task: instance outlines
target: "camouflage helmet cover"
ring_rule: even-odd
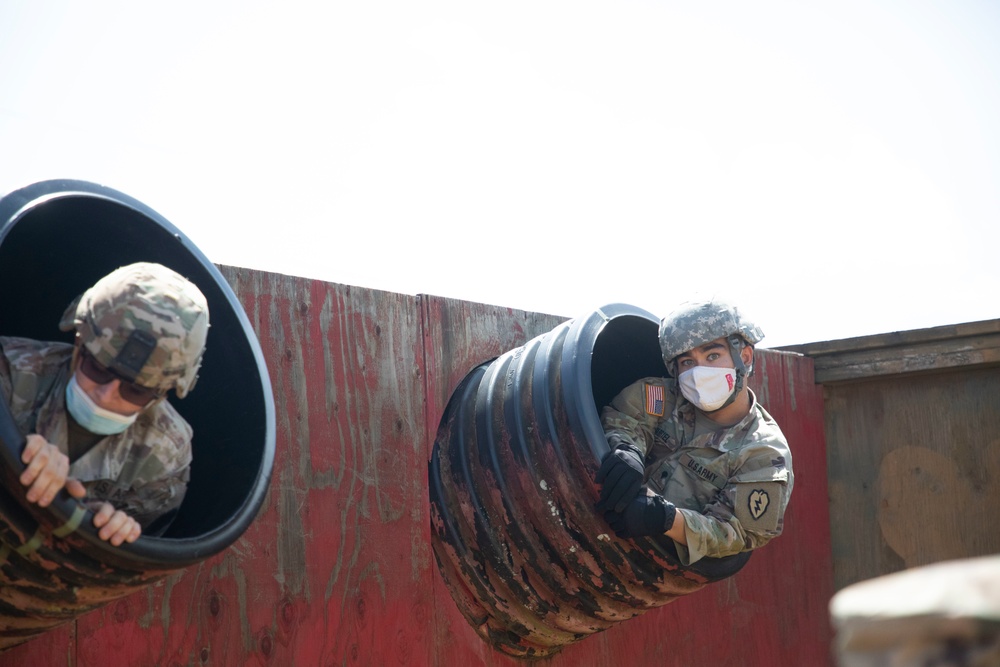
[[[102,278],[66,310],[59,327],[67,331],[75,327],[82,344],[98,363],[110,368],[117,368],[116,363],[126,345],[138,330],[142,339],[148,341],[146,351],[148,356],[134,372],[133,381],[143,386],[164,391],[174,388],[178,397],[183,398],[194,386],[202,359],[209,325],[208,303],[198,287],[173,270],[159,264],[141,262],[119,268]]]
[[[718,298],[713,298],[705,301],[695,301],[683,303],[671,313],[662,319],[659,328],[659,340],[662,356],[669,371],[672,366],[672,361],[679,355],[701,345],[717,339],[737,334],[743,337],[749,344],[754,345],[764,338],[764,332],[746,316],[741,309],[729,302]]]

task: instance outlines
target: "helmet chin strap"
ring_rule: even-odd
[[[732,335],[727,338],[730,348],[731,355],[736,373],[736,379],[734,388],[730,395],[723,405],[710,413],[714,413],[727,407],[732,404],[745,386],[748,370],[742,359],[741,351],[745,345],[740,336],[736,335]]]

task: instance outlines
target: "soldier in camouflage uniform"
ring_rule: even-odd
[[[189,478],[192,429],[164,397],[171,388],[181,399],[193,388],[201,362],[208,328],[207,300],[196,286],[172,270],[158,264],[138,263],[120,268],[103,278],[70,305],[59,324],[64,331],[77,330],[74,345],[0,336],[0,391],[8,402],[18,429],[28,439],[21,459],[27,466],[21,477],[28,501],[47,507],[62,488],[93,510],[99,537],[116,545],[134,541],[159,518],[154,530],[160,533],[183,499]]]
[[[754,345],[763,338],[763,332],[736,307],[718,300],[684,304],[661,321],[658,337],[668,376],[644,378],[627,387],[602,412],[602,422],[611,450],[603,460],[595,480],[602,485],[598,507],[620,537],[666,534],[674,540],[682,564],[689,565],[705,557],[724,557],[760,547],[780,534],[793,482],[790,452],[780,429],[746,385],[754,361]]]

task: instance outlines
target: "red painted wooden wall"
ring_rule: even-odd
[[[277,454],[271,489],[258,517],[241,539],[225,552],[0,655],[0,666],[235,665],[317,666],[348,665],[515,665],[520,663],[488,648],[461,616],[438,572],[430,546],[427,467],[439,419],[455,386],[475,366],[550,330],[565,318],[435,297],[401,295],[223,266],[259,337],[271,375],[277,411]],[[822,401],[809,358],[765,350],[754,382],[757,394],[782,427],[792,447],[796,479],[784,535],[753,556],[744,570],[730,579],[572,645],[544,663],[554,665],[762,666],[831,665],[827,603],[833,592]]]

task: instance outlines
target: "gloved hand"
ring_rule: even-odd
[[[604,514],[606,520],[620,538],[631,538],[663,534],[672,527],[676,513],[676,506],[658,495],[648,496],[634,498],[621,513],[608,510]]]
[[[623,511],[630,501],[636,497],[641,486],[644,472],[644,464],[642,452],[632,444],[622,443],[620,437],[612,435],[609,439],[612,449],[602,460],[602,464],[595,477],[595,481],[602,486],[600,498],[596,506],[598,510],[608,509],[618,512]]]

